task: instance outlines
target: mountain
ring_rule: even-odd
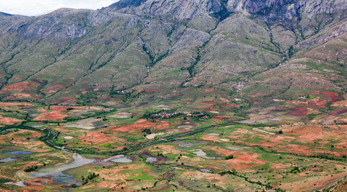
[[[344,93],[345,65],[346,61],[344,43],[347,20],[346,12],[347,4],[344,0],[228,0],[121,0],[106,8],[97,11],[87,10],[61,9],[46,15],[35,17],[24,17],[1,14],[0,75],[0,97],[6,100],[32,100],[51,103],[86,103],[112,99],[124,102],[126,97],[145,102],[164,94],[170,97],[183,97],[192,94],[201,88],[213,87],[218,95],[230,95],[261,100],[265,97],[288,99],[317,90]],[[324,54],[329,49],[329,55]]]

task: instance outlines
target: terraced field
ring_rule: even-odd
[[[80,107],[76,106],[47,106],[37,103],[1,103],[4,115],[18,120],[10,124],[6,122],[2,125],[0,138],[2,151],[0,155],[2,173],[1,186],[4,190],[36,190],[67,189],[73,191],[136,191],[140,190],[155,191],[231,191],[259,191],[273,189],[285,191],[314,191],[338,187],[346,176],[347,157],[344,118],[342,111],[345,107],[343,97],[337,96],[332,99],[332,93],[319,95],[318,93],[306,99],[299,98],[295,100],[279,102],[268,108],[259,108],[250,106],[241,110],[237,106],[246,104],[240,101],[232,104],[225,101],[231,98],[199,101],[205,103],[204,108],[199,107],[194,111],[187,111],[188,108],[192,109],[193,105],[182,103],[178,109],[176,104],[166,103],[167,110],[163,110],[154,105],[113,109],[103,106]],[[329,124],[326,118],[337,120]],[[35,169],[26,173],[27,167]],[[305,112],[300,108],[305,105]],[[233,109],[225,110],[230,105]],[[44,117],[48,119],[41,119],[37,117]],[[94,173],[95,177],[89,176]]]

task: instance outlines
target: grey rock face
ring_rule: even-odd
[[[327,13],[327,14],[336,12],[340,10],[343,10],[347,8],[347,2],[344,0],[228,0],[228,10],[233,11],[237,11],[244,10],[252,14],[262,14],[268,17],[275,17],[273,16],[279,17],[283,19],[290,19],[294,16],[300,14],[307,17],[311,19],[317,15],[323,13]],[[275,14],[275,15],[268,14],[270,13]]]
[[[347,9],[347,1],[343,0],[301,0],[296,3],[297,10],[298,9],[306,16],[311,19],[312,18],[317,15],[323,13],[328,13],[328,14],[336,12],[340,10],[344,10]]]
[[[310,19],[321,13],[325,13],[330,14],[347,8],[347,2],[344,0],[196,0],[192,1],[182,0],[169,1],[165,0],[122,0],[107,8],[107,10],[114,10],[125,13],[130,13],[140,15],[165,16],[174,17],[180,20],[193,18],[197,15],[204,13],[210,14],[211,13],[217,13],[223,10],[223,6],[225,6],[229,12],[240,12],[252,14],[259,14],[264,16],[267,18],[272,18],[291,19],[296,16],[302,15]]]
[[[22,20],[28,17],[23,16],[15,15],[13,15],[1,12],[0,13],[0,27],[2,27],[8,24],[15,22],[19,20]]]
[[[181,20],[186,19],[192,19],[193,17],[202,13],[214,13],[220,11],[222,6],[220,1],[210,0],[200,0],[196,1],[178,0],[173,1],[161,0],[134,1],[125,0],[116,3],[108,8],[107,10],[114,10],[125,13],[130,13],[139,15],[143,15],[162,16],[174,17]]]

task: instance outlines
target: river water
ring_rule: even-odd
[[[79,182],[75,181],[73,176],[65,174],[62,172],[88,164],[92,163],[96,160],[92,159],[88,159],[76,153],[72,155],[74,161],[67,164],[64,164],[59,166],[51,167],[40,169],[40,170],[29,175],[29,177],[37,178],[42,177],[48,177],[53,178],[55,183],[68,184],[79,184]]]

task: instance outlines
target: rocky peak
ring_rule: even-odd
[[[181,20],[186,19],[191,19],[197,15],[216,13],[223,11],[226,7],[228,12],[242,12],[245,14],[255,14],[264,16],[267,18],[271,18],[290,19],[301,14],[302,15],[310,19],[320,14],[325,13],[330,14],[342,10],[347,9],[347,2],[344,0],[173,0],[169,1],[165,0],[121,0],[105,9],[114,11],[139,15],[152,16],[161,16],[174,17]]]
[[[12,22],[14,22],[18,20],[21,20],[26,18],[28,17],[18,15],[14,15],[2,12],[0,12],[0,27],[4,27],[3,26]]]
[[[56,37],[66,39],[72,40],[83,36],[90,32],[92,28],[106,22],[110,20],[118,15],[117,13],[109,13],[101,11],[82,9],[74,9],[62,8],[41,16],[33,17],[25,17],[3,16],[6,17],[13,17],[11,22],[4,22],[5,21],[0,14],[0,26],[2,22],[4,27],[0,29],[1,33],[8,33],[15,32],[17,33],[26,39],[38,39],[43,38],[43,39]],[[11,24],[7,26],[6,24]],[[18,18],[15,20],[13,19]]]
[[[180,20],[187,19],[191,19],[197,15],[215,13],[221,11],[223,8],[223,4],[228,0],[174,0],[170,1],[164,0],[122,0],[107,8],[107,10],[112,10],[125,13],[129,13],[138,15],[155,16],[163,16],[170,17],[174,16],[175,18]]]
[[[228,0],[228,11],[245,11],[251,14],[258,14],[263,15],[267,17],[279,17],[283,19],[290,19],[296,15],[300,14],[310,19],[320,14],[325,13],[330,14],[347,8],[347,1],[343,0]]]

